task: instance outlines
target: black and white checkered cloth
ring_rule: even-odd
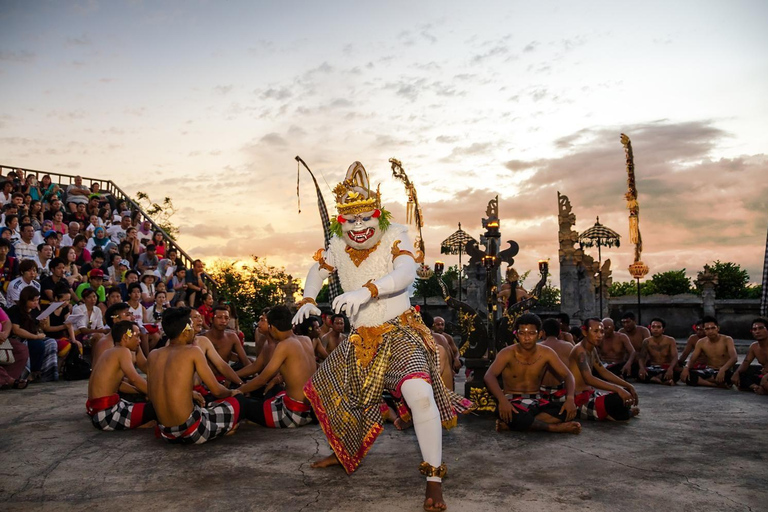
[[[563,382],[557,386],[540,386],[540,392],[543,397],[546,398],[551,402],[555,402],[560,403],[565,401],[567,397],[567,391]]]
[[[213,439],[224,435],[235,427],[239,418],[239,404],[235,398],[230,397],[214,402],[203,408],[196,404],[188,420],[183,425],[168,427],[158,424],[158,430],[161,437],[172,443],[193,444],[201,444]]]
[[[330,230],[330,220],[326,204],[322,195],[322,193],[313,173],[307,168],[315,185],[317,196],[317,202],[324,233],[325,247],[327,251],[330,240],[333,235]],[[341,295],[342,291],[337,272],[333,271],[328,279],[329,287],[329,301],[332,302],[337,296]]]
[[[575,396],[575,402],[577,406],[577,418],[582,419],[587,419],[597,421],[601,421],[607,418],[604,402],[609,393],[603,393],[593,390],[586,390]]]
[[[311,407],[307,404],[293,400],[287,395],[284,390],[260,405],[262,414],[259,414],[257,418],[249,418],[261,425],[270,428],[295,428],[310,424],[315,421]]]
[[[132,426],[130,421],[134,404],[121,399],[118,403],[107,409],[96,412],[91,418],[94,427],[105,431],[124,430],[138,427],[138,425]]]

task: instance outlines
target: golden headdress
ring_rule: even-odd
[[[363,166],[360,162],[355,161],[348,169],[344,180],[335,187],[333,191],[336,196],[336,207],[339,214],[344,215],[353,215],[381,208],[380,192],[378,188],[375,192],[371,190],[367,173]]]

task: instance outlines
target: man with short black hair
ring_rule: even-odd
[[[639,414],[637,393],[632,385],[613,374],[603,367],[597,349],[602,340],[604,333],[604,329],[601,319],[592,317],[584,320],[582,328],[585,338],[573,348],[569,357],[569,367],[575,379],[576,385],[575,394],[575,402],[578,408],[578,416],[585,419],[618,421],[627,420]],[[599,394],[595,388],[610,392],[607,394]]]
[[[321,341],[327,352],[329,354],[347,337],[344,333],[345,327],[345,318],[343,314],[334,314],[328,315],[331,325],[331,330],[329,331],[321,337]]]
[[[163,314],[162,327],[169,339],[168,345],[151,352],[148,359],[148,392],[157,414],[159,435],[171,443],[200,444],[234,431],[241,417],[240,410],[245,407],[243,395],[239,390],[230,390],[217,382],[202,351],[194,345],[195,335],[190,316],[191,308],[167,308]],[[193,395],[193,382],[196,373],[209,390],[220,399],[207,406],[200,395]]]
[[[734,373],[732,377],[732,381],[739,389],[744,391],[751,390],[758,394],[765,394],[766,390],[761,386],[761,382],[768,373],[768,319],[759,316],[752,321],[751,334],[756,341],[751,344],[744,360]],[[756,359],[759,365],[750,364]]]
[[[485,385],[498,401],[498,413],[497,431],[510,429],[518,431],[535,430],[553,432],[579,434],[582,426],[574,420],[577,410],[574,400],[574,377],[556,353],[548,347],[537,343],[541,333],[541,319],[536,315],[529,312],[518,317],[515,323],[518,343],[504,348],[499,352],[484,376]],[[564,403],[551,402],[539,393],[543,376],[549,369],[553,370],[565,383],[567,397]],[[499,386],[498,380],[501,375],[504,389]]]
[[[574,345],[567,341],[560,339],[561,324],[558,318],[550,318],[542,322],[542,330],[546,337],[540,344],[554,350],[564,365],[568,366],[570,353]],[[542,396],[554,402],[561,402],[565,400],[566,396],[565,382],[561,377],[549,368],[542,378],[540,389]]]
[[[738,359],[733,340],[730,336],[720,335],[718,320],[712,316],[704,316],[702,320],[706,337],[698,341],[691,357],[691,361],[696,361],[700,355],[706,356],[706,367],[702,369],[692,369],[688,365],[681,373],[680,379],[691,386],[723,387],[728,388],[732,387],[731,377],[735,370],[734,366]]]
[[[59,258],[52,258],[49,263],[49,267],[50,273],[41,280],[41,297],[49,303],[54,301],[54,291],[58,286],[65,285],[69,288],[69,283],[64,277],[66,266],[65,262]]]
[[[567,313],[563,312],[556,315],[560,323],[560,334],[558,339],[569,342],[573,344],[574,342],[573,336],[570,333],[571,326],[570,325],[570,317]]]
[[[628,336],[621,332],[616,332],[614,321],[610,318],[604,318],[602,321],[604,329],[604,337],[597,349],[604,366],[613,374],[619,376],[628,376],[632,374],[634,365],[636,373],[637,369],[636,358],[637,354]]]
[[[639,380],[648,383],[654,383],[674,385],[679,378],[679,374],[675,369],[677,365],[677,348],[675,339],[664,334],[666,323],[663,319],[657,317],[652,319],[650,325],[651,337],[644,340],[638,361],[639,368],[638,375]],[[650,358],[650,365],[647,364]]]
[[[230,317],[228,309],[224,305],[220,305],[213,308],[213,314],[210,328],[206,333],[206,335],[216,349],[216,350],[223,360],[229,362],[232,355],[235,353],[239,363],[238,369],[244,367],[250,364],[250,360],[246,354],[242,345],[236,333],[232,330],[228,330],[227,326]]]
[[[293,334],[291,320],[293,316],[286,306],[272,307],[267,315],[269,334],[277,343],[274,353],[269,363],[259,375],[239,388],[242,394],[264,387],[279,371],[285,383],[285,390],[272,397],[259,402],[252,409],[255,415],[247,418],[265,427],[276,428],[291,428],[304,426],[315,421],[311,407],[302,390],[315,371],[314,353],[308,345],[301,342]]]
[[[156,255],[156,246],[150,243],[146,247],[146,251],[139,256],[137,263],[137,267],[140,272],[143,273],[149,270],[153,271],[157,269],[159,264],[159,261]]]
[[[681,367],[686,366],[686,361],[689,355],[692,354],[698,341],[706,337],[706,333],[705,333],[702,319],[699,319],[694,325],[694,333],[689,336],[684,349],[679,358],[679,366],[682,371]],[[687,365],[692,369],[702,369],[706,367],[706,359],[702,356],[696,361],[692,361]]]
[[[21,275],[10,283],[7,290],[6,300],[9,307],[15,304],[19,299],[20,294],[23,289],[29,286],[35,287],[39,292],[41,288],[40,283],[36,280],[37,274],[37,265],[32,259],[25,259],[19,265],[19,271]]]
[[[20,228],[20,238],[15,245],[15,255],[21,260],[30,259],[34,259],[37,254],[37,246],[33,241],[35,230],[33,225],[29,223],[25,223]]]
[[[92,423],[97,429],[111,431],[153,426],[156,418],[152,403],[132,403],[120,398],[118,393],[124,378],[141,393],[147,394],[147,381],[137,373],[133,363],[139,345],[138,326],[128,321],[120,321],[113,327],[112,334],[119,341],[103,353],[97,364],[94,363],[88,386],[88,400],[86,404],[87,413],[92,418]]]
[[[44,243],[37,244],[37,253],[34,260],[38,268],[38,274],[41,280],[51,274],[50,273],[49,264],[52,260],[53,256],[53,247]]]
[[[643,326],[637,325],[635,313],[628,311],[622,315],[621,320],[622,328],[618,331],[628,336],[635,351],[639,353],[639,351],[642,347],[642,341],[651,336],[649,329]],[[635,376],[637,365],[633,365],[633,370],[632,375]]]

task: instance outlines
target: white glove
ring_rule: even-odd
[[[314,305],[310,303],[306,303],[298,310],[292,321],[293,325],[298,325],[311,315],[320,316],[322,311]]]
[[[360,306],[371,300],[371,291],[367,288],[363,287],[355,291],[345,293],[337,297],[333,302],[332,307],[336,313],[341,313],[342,311],[346,311],[347,316],[352,317],[359,311]]]

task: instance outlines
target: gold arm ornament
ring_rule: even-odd
[[[332,273],[337,269],[327,263],[323,257],[324,249],[321,248],[314,254],[313,259],[314,261],[318,262],[320,268]]]
[[[378,289],[374,283],[370,279],[369,281],[365,283],[362,287],[366,288],[370,291],[371,295],[371,298],[374,299],[378,297],[379,293]]]

